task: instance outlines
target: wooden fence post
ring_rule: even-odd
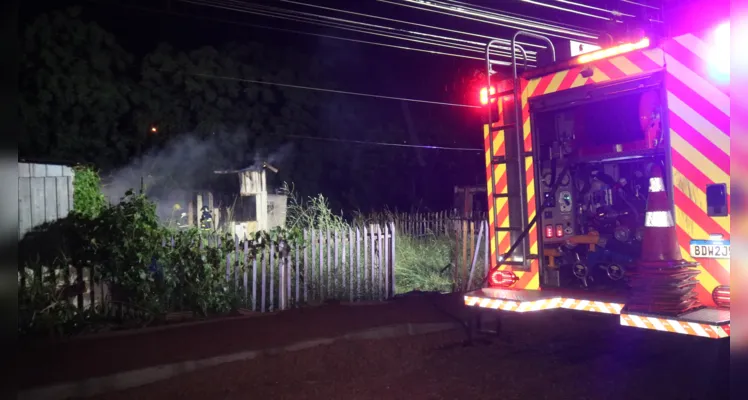
[[[481,243],[482,236],[484,232],[484,225],[485,224],[481,223],[479,233],[476,241],[475,248],[473,252],[473,256],[468,279],[465,288],[466,291],[471,289],[472,279],[473,281],[475,267],[476,265],[479,252],[479,247]]]
[[[269,265],[269,311],[273,313],[275,304],[274,299],[274,294],[275,289],[274,288],[275,284],[274,280],[275,276],[275,245],[271,242],[270,246]]]
[[[310,275],[310,270],[312,274],[314,270],[309,268],[308,250],[310,246],[313,246],[314,237],[313,230],[311,234],[311,241],[306,240],[309,238],[309,233],[306,229],[304,231],[303,265],[304,275],[303,284],[304,302],[308,302],[308,281],[313,278]],[[312,259],[314,258],[314,254],[312,254]]]
[[[394,297],[396,293],[396,247],[397,249],[396,242],[396,235],[394,223],[390,225],[392,230],[391,239],[391,261],[389,270],[391,274],[391,280],[390,278],[391,283],[390,296]]]

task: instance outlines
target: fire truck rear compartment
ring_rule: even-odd
[[[645,218],[650,171],[653,163],[665,163],[662,150],[663,141],[659,134],[659,108],[657,87],[640,90],[607,90],[613,94],[600,95],[598,99],[570,99],[555,106],[551,100],[551,107],[531,107],[536,181],[537,209],[541,210],[538,221],[538,243],[541,250],[541,284],[545,289],[556,288],[626,295],[626,270],[639,256]]]

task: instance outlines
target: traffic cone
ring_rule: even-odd
[[[642,248],[640,261],[651,266],[670,266],[684,262],[681,253],[677,240],[677,234],[673,216],[664,183],[662,170],[656,163],[652,169],[652,174],[649,180],[650,181],[645,220],[645,228],[643,233]]]
[[[672,212],[664,183],[662,169],[655,163],[651,172],[649,191],[640,259],[630,273],[629,280],[631,294],[626,306],[627,311],[671,315],[678,315],[700,306],[695,292],[696,278],[699,272],[695,269],[696,265],[683,259],[677,240],[677,233]]]

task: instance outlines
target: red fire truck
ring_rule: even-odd
[[[511,76],[503,80],[496,78],[490,49],[500,41],[489,42],[486,52],[487,85],[480,94],[488,116],[484,129],[490,251],[493,267],[486,276],[487,286],[464,295],[464,302],[484,318],[498,312],[531,312],[553,309],[567,309],[616,315],[622,326],[720,339],[730,337],[730,163],[729,14],[722,20],[704,21],[703,13],[690,15],[666,37],[643,35],[622,43],[543,67],[522,70],[523,49],[517,39],[533,39],[544,42],[555,62],[553,42],[531,32],[517,32],[512,39],[513,59]]]

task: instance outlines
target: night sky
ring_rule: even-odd
[[[218,46],[226,42],[259,41],[291,49],[313,49],[317,54],[334,60],[328,73],[340,90],[442,102],[477,104],[478,91],[465,77],[485,68],[483,61],[385,47],[349,41],[257,28],[256,25],[400,46],[428,48],[421,44],[240,12],[207,6],[209,2],[223,6],[257,4],[391,26],[403,26],[393,22],[364,19],[356,16],[274,0],[236,1],[194,1],[202,5],[175,0],[138,0],[56,1],[46,0],[22,4],[21,27],[41,12],[77,4],[84,5],[84,16],[98,22],[106,29],[114,33],[119,43],[137,57],[145,55],[163,40],[185,50],[205,45]],[[483,112],[479,109],[408,103],[407,107],[411,117],[410,138],[382,138],[382,141],[424,145],[482,148],[482,129]],[[422,206],[433,209],[450,207],[453,185],[484,185],[483,152],[463,152],[423,149],[393,150],[408,151],[414,158],[427,154],[428,162],[449,165],[444,177],[429,175],[430,166],[421,163],[419,171],[410,171],[408,188],[428,199]],[[509,38],[514,29],[403,6],[404,0],[393,0],[389,3],[371,0],[298,0],[300,2],[347,10],[495,37]],[[632,26],[557,10],[518,0],[473,0],[457,1],[443,0],[436,3],[488,7],[592,33],[600,38],[587,42],[600,43],[609,39],[598,33],[603,30],[623,35]],[[402,101],[356,98],[364,101],[377,118],[407,125]],[[654,15],[651,7],[633,6],[630,1],[579,1],[591,5],[614,8],[638,16],[631,21]],[[333,118],[329,120],[329,130],[337,136],[356,140],[355,127],[337,127]],[[398,188],[383,196],[380,206],[408,207],[396,201]],[[564,38],[554,38],[559,58],[568,58],[569,42]],[[350,101],[352,96],[336,95],[332,101]],[[606,12],[577,7],[575,9],[602,15]],[[408,27],[421,32],[434,32],[425,27]],[[659,5],[661,0],[633,2]],[[437,31],[441,35],[464,36]],[[445,52],[459,52],[449,49],[439,49]],[[472,53],[475,57],[482,58],[482,54]]]

